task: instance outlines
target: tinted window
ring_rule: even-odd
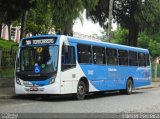
[[[105,60],[105,48],[101,47],[95,47],[94,45],[93,50],[94,64],[105,64],[106,63]]]
[[[74,67],[76,66],[75,53],[75,48],[72,46],[63,46],[62,51],[62,70],[63,70]]]
[[[138,53],[138,60],[139,66],[146,66],[146,58],[145,53]]]
[[[137,52],[129,51],[129,65],[132,66],[137,66],[138,65],[137,60]]]
[[[149,54],[146,54],[146,62],[147,66],[150,66],[150,61]]]
[[[107,60],[107,64],[112,65],[117,65],[118,64],[117,53],[117,49],[109,48],[106,49]]]
[[[84,45],[80,44],[77,46],[78,50],[78,62],[81,63],[92,63],[92,59],[91,50],[91,46],[89,45]]]
[[[128,51],[122,50],[118,50],[119,58],[119,65],[128,65]]]

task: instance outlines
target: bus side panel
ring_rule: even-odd
[[[151,84],[151,69],[149,68],[144,67],[140,67],[138,68],[137,68],[135,76],[135,82],[134,87],[137,87],[149,85]]]
[[[85,64],[84,68],[82,68],[83,66],[81,67],[79,63],[77,61],[78,57],[77,59],[77,44],[75,43],[69,42],[69,43],[70,46],[74,46],[75,47],[76,59],[76,67],[70,68],[66,70],[62,71],[61,72],[61,94],[73,93],[77,93],[77,88],[79,80],[83,77],[86,77],[88,79],[89,87],[89,91],[96,91],[97,89],[91,84],[89,80],[92,76],[92,73],[91,75],[93,68],[91,65],[86,66]],[[86,71],[87,71],[89,75],[86,75],[84,70],[86,69]]]
[[[87,75],[83,72],[85,72],[80,66],[77,62],[77,64],[75,68],[64,71],[61,72],[61,94],[73,93],[77,93],[77,88],[79,80],[83,77],[85,77],[88,79],[90,77],[87,77]],[[89,80],[88,80],[89,84],[89,91],[97,91],[97,89],[91,84]]]

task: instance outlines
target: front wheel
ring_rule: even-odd
[[[76,99],[79,100],[83,100],[85,98],[86,92],[86,84],[82,81],[81,80],[78,84],[77,88]]]

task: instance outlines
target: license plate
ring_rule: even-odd
[[[34,86],[33,85],[30,89],[30,91],[38,91],[38,87]]]

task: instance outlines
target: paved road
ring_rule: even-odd
[[[79,101],[74,100],[71,96],[56,97],[43,98],[39,97],[28,97],[24,96],[20,97],[16,97],[12,99],[0,99],[0,113],[4,112],[17,113],[68,113],[113,113],[134,112],[141,112],[146,113],[144,112],[156,113],[160,113],[160,87],[157,88],[137,90],[136,91],[135,89],[132,95],[121,95],[118,93],[107,93],[103,95],[100,96],[96,95],[89,95],[85,100]]]

